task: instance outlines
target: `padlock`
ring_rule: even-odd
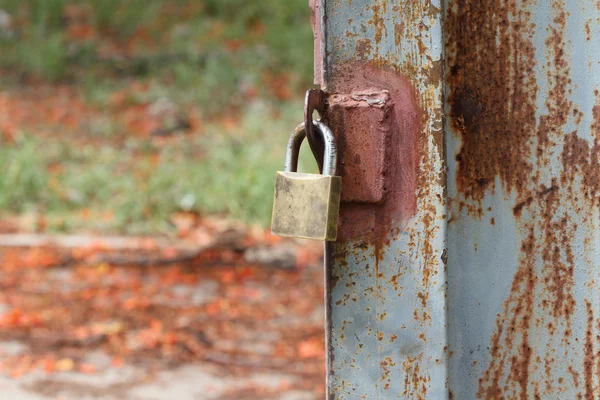
[[[306,134],[304,123],[298,126],[291,135],[287,147],[284,171],[278,171],[276,177],[271,231],[276,235],[328,241],[335,241],[337,236],[337,225],[338,221],[341,189],[341,177],[335,176],[337,159],[337,150],[332,132],[325,124],[319,121],[313,121],[315,132],[322,136],[325,147],[322,174],[297,173],[299,151]]]

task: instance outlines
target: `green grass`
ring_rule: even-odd
[[[270,218],[275,171],[283,166],[283,152],[289,133],[302,119],[301,95],[311,85],[312,65],[312,38],[307,0],[177,0],[0,0],[0,8],[9,14],[14,22],[10,32],[0,32],[0,90],[18,91],[39,83],[66,84],[77,89],[93,108],[110,110],[111,95],[135,82],[148,84],[149,90],[134,95],[128,102],[149,104],[165,99],[174,104],[177,110],[197,109],[205,126],[193,137],[174,139],[160,146],[148,139],[130,138],[109,111],[94,116],[79,135],[92,145],[73,144],[62,134],[38,139],[35,132],[22,132],[17,145],[0,144],[0,214],[44,212],[53,230],[91,229],[96,231],[134,233],[171,231],[169,218],[176,210],[191,209],[204,214],[222,214],[249,222],[267,225]],[[73,5],[88,9],[90,24],[97,34],[90,40],[79,41],[69,37],[66,9]],[[122,44],[136,37],[142,30],[150,34],[152,43],[135,42],[128,57],[112,57],[99,50],[109,45]],[[274,97],[273,90],[283,83],[298,97],[288,100]],[[230,131],[217,121],[223,117],[241,119],[239,128]],[[285,75],[287,82],[273,84],[269,78]],[[82,210],[90,210],[90,218],[80,218]],[[302,160],[312,158],[305,149]],[[108,213],[112,215],[111,219],[99,217]],[[193,13],[186,11],[191,4]]]
[[[30,135],[20,135],[17,147],[0,146],[0,208],[6,213],[24,213],[42,210],[49,216],[50,230],[75,230],[88,229],[103,232],[146,233],[167,233],[173,229],[168,220],[177,210],[194,210],[204,214],[224,214],[240,220],[267,225],[270,219],[275,171],[282,169],[285,145],[289,134],[302,115],[300,104],[291,104],[283,109],[279,118],[274,119],[269,108],[260,102],[249,108],[242,119],[239,131],[227,131],[220,125],[209,127],[206,135],[178,138],[159,146],[146,139],[128,139],[124,146],[94,145],[73,146],[65,140],[39,140]],[[301,158],[301,168],[314,171],[315,166],[306,147]],[[92,215],[113,214],[112,219],[92,218],[82,220],[79,215],[80,210],[90,210]],[[62,168],[57,172],[50,172],[49,167],[58,162]],[[158,155],[158,162],[152,162],[154,153]]]
[[[298,89],[310,84],[312,69],[312,34],[309,21],[309,11],[305,0],[262,0],[258,1],[236,0],[206,0],[200,3],[195,0],[130,0],[126,2],[114,0],[0,0],[0,8],[10,14],[14,22],[11,34],[0,34],[0,65],[12,72],[9,77],[3,76],[2,81],[27,79],[33,77],[51,82],[68,82],[78,84],[92,79],[100,85],[128,75],[137,79],[146,77],[161,80],[189,92],[184,99],[205,104],[207,113],[217,112],[232,103],[245,101],[244,94],[248,87],[253,87],[267,99],[270,94],[264,83],[265,75],[285,72],[290,75],[291,85]],[[124,44],[141,30],[152,36],[150,45],[142,40],[135,41],[130,55],[125,59],[100,53],[99,48],[108,44]],[[83,23],[94,27],[97,34],[91,39],[82,41],[70,38],[67,33],[69,24]],[[73,22],[66,18],[66,8],[73,5],[86,10],[82,21]],[[191,16],[186,13],[187,7],[195,11]]]
[[[35,139],[28,137],[21,137],[15,147],[0,145],[0,209],[21,212],[31,211],[39,204],[45,203],[48,199],[48,194],[47,190],[49,179],[46,166],[40,155],[42,153],[40,144]]]
[[[92,20],[94,25],[101,31],[112,31],[121,37],[125,38],[130,36],[141,26],[148,26],[159,16],[162,5],[165,1],[153,0],[129,0],[125,2],[122,0],[86,0],[92,11]]]

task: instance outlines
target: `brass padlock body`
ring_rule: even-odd
[[[277,235],[331,241],[335,241],[337,236],[337,228],[341,190],[341,177],[302,173],[278,171],[276,176],[272,228],[272,233]]]
[[[276,177],[271,230],[276,235],[328,241],[335,241],[337,237],[337,225],[339,214],[342,178],[336,175],[337,157],[337,151],[333,134],[325,124],[319,121],[313,121],[313,125],[321,136],[325,146],[323,161],[323,174],[297,173],[299,149],[306,136],[305,124],[300,124],[294,131],[289,139],[286,154],[284,171],[278,171]]]

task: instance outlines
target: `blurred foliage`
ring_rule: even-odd
[[[32,205],[45,202],[47,193],[46,189],[48,184],[49,178],[44,160],[39,157],[40,149],[39,143],[33,138],[21,137],[17,146],[19,150],[3,145],[0,146],[0,209],[11,209],[17,212],[27,211]]]
[[[274,173],[282,166],[284,149],[289,133],[302,118],[302,95],[312,80],[312,37],[307,0],[0,0],[0,10],[10,17],[10,22],[0,26],[0,87],[12,93],[25,92],[36,85],[68,87],[82,95],[89,106],[101,111],[84,124],[85,131],[76,133],[76,142],[58,127],[55,133],[41,136],[33,127],[12,126],[10,136],[17,132],[16,142],[0,143],[0,208],[6,213],[44,213],[49,219],[49,228],[65,230],[88,229],[130,232],[164,232],[170,229],[169,218],[172,213],[182,209],[229,216],[266,225],[270,219]],[[172,135],[165,143],[123,127],[114,113],[140,105],[140,119],[144,119],[145,106],[165,103],[182,114],[194,109],[202,120],[201,130],[185,136]],[[145,87],[115,105],[115,96],[128,87]],[[102,218],[80,217],[81,212]],[[8,134],[0,123],[0,136]],[[305,162],[312,157],[303,149]]]
[[[282,167],[283,152],[290,129],[302,115],[301,103],[290,103],[278,118],[265,125],[264,116],[270,112],[263,105],[256,103],[244,113],[237,130],[244,133],[241,137],[219,124],[208,127],[206,135],[191,137],[179,137],[160,147],[149,139],[130,138],[121,146],[91,144],[76,146],[61,138],[46,138],[42,141],[32,135],[19,135],[16,147],[0,145],[0,209],[21,213],[44,212],[49,220],[49,228],[55,230],[71,230],[90,228],[100,231],[117,231],[131,233],[154,232],[167,233],[172,227],[168,220],[174,212],[181,210],[194,210],[210,214],[222,214],[246,221],[262,224],[268,223],[271,214],[274,172]],[[306,145],[300,160],[300,169],[315,171],[316,165]],[[103,217],[81,222],[80,215],[82,211]]]
[[[10,26],[0,27],[0,65],[12,71],[11,77],[18,76],[22,79],[39,78],[51,81],[76,82],[94,79],[96,84],[125,77],[145,77],[175,83],[178,89],[194,90],[186,95],[188,100],[205,102],[207,112],[217,111],[226,106],[240,106],[248,91],[256,91],[266,97],[272,95],[263,88],[269,85],[269,76],[283,74],[282,84],[295,88],[309,84],[312,68],[312,33],[308,22],[309,11],[305,0],[263,0],[259,1],[231,0],[178,1],[154,0],[0,0],[0,8],[11,17]],[[236,102],[235,94],[240,94],[240,100]]]

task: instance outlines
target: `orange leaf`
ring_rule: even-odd
[[[162,342],[169,345],[173,345],[177,343],[178,341],[178,336],[176,332],[170,332],[163,335]]]
[[[293,388],[293,383],[288,380],[282,380],[280,384],[279,385],[279,391],[282,392],[288,391]]]
[[[324,347],[322,343],[319,339],[314,338],[302,342],[298,344],[297,349],[298,354],[300,358],[324,358]]]
[[[2,320],[0,321],[0,325],[4,326],[13,327],[18,325],[21,319],[22,313],[19,309],[13,309],[8,313],[3,316],[2,315]]]
[[[56,370],[55,360],[53,359],[45,359],[43,362],[43,369],[46,373],[51,374],[55,372]]]
[[[162,252],[164,257],[169,258],[173,258],[177,256],[178,252],[177,248],[173,247],[166,247]]]
[[[56,362],[55,366],[57,371],[71,371],[74,367],[74,363],[72,359],[68,358],[64,358]]]
[[[235,275],[234,271],[230,270],[226,271],[224,271],[221,275],[221,279],[223,283],[228,284],[230,284],[234,282],[235,280]]]
[[[252,278],[255,278],[257,272],[255,268],[249,267],[243,267],[245,268],[240,269],[238,273],[238,276],[241,281],[245,281]]]
[[[124,360],[122,358],[118,357],[113,357],[112,362],[113,367],[117,368],[121,368],[124,364]]]
[[[97,372],[97,368],[92,364],[84,363],[79,366],[79,372],[81,372],[87,374],[91,374]]]
[[[161,332],[163,328],[163,326],[162,321],[156,319],[152,319],[150,323],[151,330],[154,332]]]

